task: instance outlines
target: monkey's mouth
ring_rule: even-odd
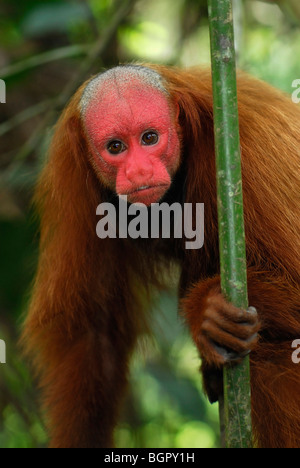
[[[159,188],[157,187],[162,187],[162,185],[158,186],[143,186],[138,188],[131,192],[130,191],[130,196],[133,193],[140,192],[145,190],[149,190]]]
[[[139,187],[128,193],[128,195],[131,195],[135,193],[141,192],[147,190],[163,189],[167,189],[169,187],[168,184],[160,184],[158,185],[147,185]]]
[[[128,200],[131,203],[142,203],[148,206],[152,204],[152,203],[156,203],[163,197],[165,193],[169,188],[169,184],[161,184],[159,185],[147,185],[139,187],[135,189],[131,192],[127,194]]]
[[[134,191],[134,192],[148,189],[153,188],[153,186],[143,186],[141,187]]]

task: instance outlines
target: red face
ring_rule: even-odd
[[[95,98],[91,99],[85,111],[84,121],[87,134],[92,150],[94,160],[99,169],[101,179],[105,185],[116,191],[119,197],[127,196],[129,203],[143,203],[148,206],[159,201],[170,187],[172,178],[178,168],[180,160],[180,144],[176,129],[176,117],[163,93],[153,88],[143,85],[138,82],[129,85],[117,87],[113,82],[103,96],[100,89]]]

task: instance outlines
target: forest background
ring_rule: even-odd
[[[27,308],[38,255],[38,234],[31,204],[34,185],[45,160],[53,126],[60,112],[77,87],[91,75],[116,64],[134,61],[144,61],[183,66],[210,65],[210,53],[206,0],[25,0],[2,0],[0,7],[0,78],[6,83],[6,102],[0,105],[0,337],[6,344],[6,364],[0,364],[0,448],[38,448],[47,446],[47,437],[38,404],[38,395],[28,364],[22,357],[18,344],[20,329]],[[219,447],[218,405],[209,405],[203,394],[198,370],[200,363],[196,350],[177,312],[176,298],[173,291],[168,291],[153,303],[154,339],[135,356],[132,364],[130,389],[122,419],[116,431],[116,447],[180,448]],[[292,95],[293,91],[292,83],[300,77],[300,0],[261,1],[257,0],[233,0],[234,6],[238,66],[244,70]]]

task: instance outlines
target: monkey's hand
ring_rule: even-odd
[[[240,361],[253,350],[258,340],[258,332],[260,328],[260,323],[256,309],[250,306],[247,310],[242,310],[227,302],[221,293],[219,284],[216,284],[216,277],[212,280],[208,280],[204,285],[200,283],[193,288],[190,293],[184,301],[183,305],[185,310],[185,315],[190,326],[193,338],[200,352],[202,359],[210,366],[219,368],[225,364]]]
[[[227,302],[221,292],[219,278],[213,278],[197,284],[190,292],[183,301],[184,314],[190,327],[191,333],[202,359],[202,372],[204,389],[210,401],[215,403],[223,392],[223,375],[222,366],[231,363],[238,363],[253,350],[258,340],[258,332],[261,326],[256,309],[250,306],[247,310],[242,310]]]
[[[196,339],[196,343],[199,349],[200,353],[207,363],[217,365],[223,365],[227,363],[240,361],[251,352],[258,340],[258,331],[260,327],[257,311],[254,307],[250,307],[246,310],[239,309],[226,301],[221,294],[213,296],[207,298],[207,307],[204,312],[201,325],[198,336]]]

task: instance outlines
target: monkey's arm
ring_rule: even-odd
[[[236,358],[237,347],[242,341],[245,350],[250,349],[252,409],[254,435],[257,446],[267,448],[293,448],[299,446],[300,417],[300,398],[298,389],[300,385],[300,366],[293,363],[291,345],[293,340],[300,337],[300,292],[298,286],[284,278],[263,272],[248,270],[248,285],[249,303],[257,308],[259,319],[256,324],[251,320],[246,322],[237,329],[236,319],[243,316],[247,319],[247,314],[227,304],[220,294],[220,278],[216,277],[197,284],[190,291],[183,303],[186,315],[193,337],[202,357],[202,369],[205,389],[211,401],[216,401],[222,391],[222,363],[230,362],[232,355]],[[241,339],[240,329],[252,330],[260,335],[258,340],[247,334]]]
[[[206,388],[212,401],[218,398],[213,389],[209,393],[209,384],[210,376],[213,387],[220,388],[216,383],[216,377],[219,373],[216,369],[221,369],[224,364],[231,362],[238,361],[250,352],[256,349],[259,344],[265,341],[283,341],[300,336],[300,293],[298,288],[292,285],[282,278],[249,269],[248,274],[248,287],[249,303],[256,308],[259,317],[251,306],[247,311],[242,311],[227,302],[221,294],[219,276],[202,281],[194,286],[183,301],[183,309],[194,340],[200,352],[203,361],[202,365]]]

